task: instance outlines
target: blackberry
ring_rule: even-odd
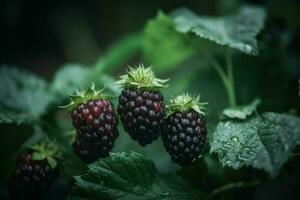
[[[130,135],[133,140],[138,141],[141,146],[145,146],[158,138],[158,136],[162,133],[164,120],[165,110],[165,105],[163,100],[163,96],[159,89],[167,87],[166,82],[169,80],[163,80],[155,78],[154,74],[150,67],[146,68],[142,65],[140,65],[135,69],[133,68],[129,68],[128,74],[121,76],[121,80],[117,82],[124,87],[119,98],[118,113],[120,117],[121,121],[126,132]]]
[[[168,107],[168,116],[166,120],[165,130],[162,135],[162,139],[165,147],[167,151],[171,156],[172,160],[182,166],[186,166],[189,165],[200,156],[203,150],[207,132],[206,127],[206,121],[204,113],[199,109],[206,103],[199,103],[199,97],[190,97],[189,95],[185,94],[174,98]]]
[[[66,107],[73,111],[71,114],[73,126],[75,127],[76,131],[75,142],[74,140],[73,147],[74,151],[83,161],[87,163],[91,163],[100,158],[108,156],[110,151],[113,147],[114,142],[118,135],[117,124],[118,126],[118,119],[114,111],[113,104],[102,94],[103,90],[99,91],[95,91],[94,84],[92,87],[85,91],[76,95],[72,96],[72,102]]]
[[[19,156],[16,165],[16,167],[9,179],[7,184],[9,193],[12,198],[17,200],[26,199],[42,199],[43,195],[58,176],[59,172],[57,163],[56,159],[60,157],[56,147],[52,144],[48,143],[41,143],[43,144],[35,145],[27,150]]]
[[[109,155],[109,151],[113,148],[113,140],[115,139],[109,139],[109,137],[105,135],[104,135],[99,142],[98,140],[95,141],[90,141],[77,137],[74,142],[73,145],[74,152],[85,162],[87,163],[91,163],[98,159],[103,157],[107,157]],[[115,138],[118,135],[114,135]],[[118,132],[115,133],[118,134]]]

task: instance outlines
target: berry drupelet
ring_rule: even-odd
[[[168,107],[168,116],[166,120],[165,130],[162,136],[163,142],[165,147],[167,151],[171,156],[172,160],[182,166],[187,166],[189,165],[200,156],[203,150],[207,132],[206,127],[206,121],[204,113],[199,109],[206,103],[199,103],[199,97],[190,97],[187,93],[176,98],[171,100],[171,103]]]
[[[72,123],[76,130],[75,140],[73,146],[74,151],[83,161],[87,163],[91,163],[95,161],[100,158],[108,156],[110,151],[113,147],[115,139],[118,135],[117,124],[118,126],[118,119],[114,111],[113,104],[102,94],[103,90],[97,92],[94,88],[94,84],[89,89],[83,92],[77,92],[77,94],[72,96],[72,102],[66,107],[71,110]]]
[[[16,164],[16,168],[13,172],[9,179],[7,184],[9,193],[12,199],[20,200],[23,199],[42,199],[45,193],[50,186],[58,176],[58,169],[57,160],[60,156],[59,152],[56,146],[48,141],[40,144],[34,145],[28,149],[23,153],[19,156]]]
[[[125,75],[121,76],[118,82],[123,88],[123,89],[119,98],[118,113],[122,122],[124,128],[126,132],[130,135],[132,139],[138,141],[141,146],[145,146],[150,143],[157,138],[162,133],[164,120],[165,110],[165,106],[162,93],[160,91],[161,88],[166,88],[168,80],[164,80],[156,78],[153,72],[150,67],[145,68],[141,63],[137,68],[133,68],[129,67],[129,72]]]

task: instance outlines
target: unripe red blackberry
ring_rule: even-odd
[[[200,156],[203,150],[207,132],[206,127],[206,121],[204,113],[199,109],[206,103],[199,103],[199,97],[191,97],[186,94],[174,98],[168,107],[168,116],[166,120],[165,130],[162,136],[163,142],[165,147],[167,151],[170,155],[173,161],[174,161],[180,165],[185,166],[189,165]]]
[[[40,144],[32,146],[18,157],[16,168],[13,172],[9,179],[7,184],[9,193],[12,198],[17,200],[26,199],[42,199],[43,195],[58,176],[58,167],[56,159],[60,157],[57,147],[53,143],[45,142]]]
[[[65,107],[71,110],[72,123],[76,130],[75,140],[73,144],[73,148],[75,153],[85,162],[90,163],[100,158],[108,156],[110,151],[113,147],[114,142],[118,134],[117,126],[118,124],[118,119],[114,111],[113,104],[102,94],[103,90],[97,92],[94,88],[94,84],[92,87],[85,91],[71,96],[72,97],[72,101],[69,105]]]
[[[132,139],[138,141],[140,145],[145,146],[150,143],[157,138],[162,132],[164,124],[165,106],[163,99],[163,96],[159,89],[168,87],[166,84],[168,80],[157,79],[152,71],[150,67],[146,68],[142,65],[140,65],[135,69],[130,67],[128,73],[120,77],[118,83],[122,85],[123,89],[119,98],[118,113],[122,122],[124,128],[126,132],[130,135]]]

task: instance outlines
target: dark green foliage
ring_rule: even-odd
[[[210,153],[218,153],[219,159],[223,166],[228,166],[237,169],[241,168],[243,166],[251,166],[255,168],[262,169],[274,176],[278,173],[280,168],[288,159],[292,151],[300,142],[300,118],[291,115],[271,113],[265,113],[259,116],[243,121],[230,121],[220,122],[212,136]]]
[[[227,1],[172,1],[178,4],[185,4],[188,8],[177,8],[169,12],[171,7],[164,8],[156,14],[151,11],[153,2],[142,5],[148,9],[142,10],[138,7],[130,8],[131,2],[123,10],[129,9],[131,14],[110,12],[111,18],[105,19],[107,27],[100,27],[104,34],[116,21],[119,29],[132,30],[125,25],[135,26],[135,20],[141,24],[135,33],[122,37],[114,43],[102,41],[109,44],[109,48],[101,50],[101,55],[90,63],[64,64],[54,73],[44,78],[26,70],[5,65],[0,66],[0,139],[1,143],[0,198],[7,199],[5,183],[15,164],[16,156],[22,151],[22,147],[35,143],[46,136],[56,141],[64,154],[64,158],[60,162],[63,170],[46,199],[76,199],[80,200],[95,199],[209,199],[298,199],[299,174],[300,114],[299,80],[300,74],[299,61],[299,5],[292,0],[283,1],[275,0],[271,3],[264,0],[265,6],[243,5],[242,1],[233,0]],[[84,164],[74,153],[72,146],[72,123],[68,114],[56,107],[66,104],[68,94],[84,89],[94,81],[97,88],[105,86],[113,104],[117,105],[117,98],[123,89],[115,83],[120,73],[124,75],[127,65],[138,64],[152,65],[154,73],[165,79],[170,78],[169,88],[160,91],[166,101],[183,92],[199,94],[204,102],[209,102],[206,113],[207,139],[206,145],[200,144],[203,156],[188,167],[180,167],[172,162],[160,139],[153,141],[163,131],[161,126],[155,128],[160,130],[154,133],[146,148],[141,148],[124,130],[122,125],[118,125],[119,137],[111,151],[114,152],[133,151],[129,153],[111,153],[109,157],[101,159],[89,165]],[[72,38],[64,37],[68,42],[67,51],[74,49],[73,55],[77,55],[86,48],[75,48],[78,43],[71,46]],[[87,34],[72,32],[88,41]],[[90,54],[86,50],[80,57]],[[132,125],[126,130],[137,128]],[[112,6],[116,11],[122,9]],[[87,33],[93,30],[82,30]],[[110,38],[118,38],[113,34]]]
[[[168,176],[160,174],[158,172],[154,166],[153,162],[142,155],[134,152],[126,153],[112,153],[109,158],[103,159],[88,166],[88,169],[85,174],[75,177],[76,185],[71,194],[67,199],[71,200],[84,199],[106,199],[111,200],[115,199],[132,200],[138,199],[149,200],[157,199],[162,200],[181,200],[208,199],[208,196],[203,192],[192,189],[192,187],[180,178],[175,176]]]

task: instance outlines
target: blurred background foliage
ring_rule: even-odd
[[[242,4],[247,3],[264,6],[267,11],[267,18],[265,27],[258,37],[260,56],[256,57],[245,55],[237,51],[233,50],[233,63],[235,67],[235,78],[236,92],[239,104],[247,104],[257,97],[261,98],[263,102],[260,111],[290,112],[299,116],[300,108],[298,90],[298,81],[300,77],[300,3],[296,0],[212,0],[202,1],[198,0],[132,1],[113,0],[109,1],[94,0],[90,1],[68,0],[59,1],[9,0],[2,0],[0,4],[1,32],[0,62],[6,66],[1,68],[2,72],[0,90],[1,112],[14,108],[13,117],[17,115],[19,126],[10,123],[0,124],[1,167],[0,174],[0,199],[7,199],[7,194],[4,185],[15,158],[23,145],[37,140],[45,133],[60,143],[68,160],[64,165],[65,172],[53,187],[53,196],[48,199],[62,198],[69,190],[72,182],[71,176],[81,173],[85,167],[72,152],[71,147],[67,145],[69,139],[66,135],[72,130],[70,120],[66,111],[61,111],[56,107],[67,102],[66,93],[72,93],[76,88],[83,89],[94,81],[98,88],[107,85],[107,91],[116,96],[121,90],[113,84],[116,78],[125,72],[126,66],[141,63],[152,66],[158,77],[171,79],[170,88],[163,91],[166,100],[185,91],[201,94],[202,101],[208,102],[208,124],[210,131],[214,129],[222,110],[228,106],[226,92],[217,74],[203,56],[191,44],[197,42],[186,35],[175,31],[175,26],[168,14],[173,10],[180,7],[187,7],[198,14],[212,16],[231,14]],[[121,133],[115,144],[113,151],[133,150],[142,153],[153,160],[157,168],[164,173],[175,172],[180,168],[171,162],[159,139],[145,149],[132,141],[120,126]],[[221,183],[213,178],[226,170],[226,176],[221,178],[223,182],[250,178],[259,172],[244,168],[238,176],[233,170],[216,166],[212,158],[205,158],[207,165],[211,169],[210,179],[206,186],[208,190],[213,186]],[[281,187],[279,179],[253,192],[256,199],[263,199],[272,193],[272,184],[276,188]],[[283,175],[279,177],[284,184],[299,185],[299,180]],[[287,169],[284,173],[299,175],[299,171],[287,165]],[[201,174],[192,174],[184,177],[196,177],[203,178]],[[207,45],[207,51],[216,50],[212,45]],[[223,59],[217,52],[216,56],[222,64]],[[28,121],[35,121],[34,126],[26,125]],[[10,69],[11,65],[26,72]],[[283,193],[288,189],[284,188],[274,193]],[[271,199],[282,199],[274,194]],[[15,80],[15,85],[10,83],[11,78]],[[10,86],[11,90],[7,90],[6,86]],[[117,98],[113,103],[117,106]],[[23,88],[18,90],[20,84]],[[200,45],[206,46],[205,42]],[[180,171],[184,174],[189,172]],[[201,163],[196,164],[203,167]],[[6,93],[1,91],[11,91]]]

